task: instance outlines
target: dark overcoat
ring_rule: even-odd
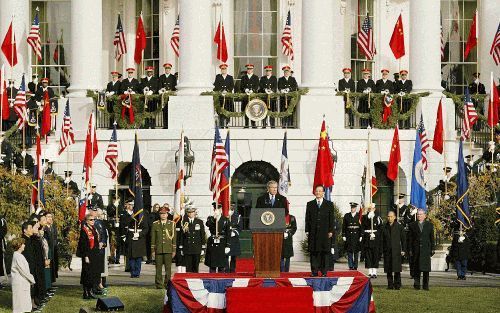
[[[382,228],[382,241],[384,260],[384,272],[388,273],[395,272],[402,272],[402,257],[401,252],[406,252],[406,241],[404,227],[400,224],[394,221],[393,225],[386,223]]]
[[[411,256],[415,263],[415,269],[420,271],[431,272],[431,257],[434,251],[434,228],[431,222],[427,220],[423,222],[423,228],[421,232],[417,221],[410,224],[410,250]]]
[[[207,241],[207,249],[205,259],[205,265],[212,267],[225,267],[226,263],[225,248],[230,247],[230,243],[228,239],[230,235],[230,229],[229,222],[228,218],[223,216],[216,222],[215,216],[210,216],[207,218],[206,225],[210,232],[210,236]],[[216,237],[218,234],[218,243]],[[215,228],[217,223],[217,229]]]
[[[293,237],[297,230],[297,225],[295,216],[291,215],[290,216],[290,223],[289,223],[285,225],[286,229],[285,231],[288,235],[287,239],[283,239],[282,250],[282,258],[289,258],[293,256],[294,256],[293,243]]]
[[[350,212],[344,215],[342,227],[342,237],[346,238],[344,245],[344,250],[347,252],[351,252],[358,253],[361,249],[361,242],[360,244],[359,239],[362,235],[361,225],[359,221],[359,213],[356,213],[353,218]]]
[[[319,208],[316,200],[309,201],[306,206],[305,227],[305,232],[308,233],[308,250],[310,253],[323,252],[331,252],[331,240],[328,235],[328,233],[334,233],[334,215],[333,202],[323,199],[320,207]]]

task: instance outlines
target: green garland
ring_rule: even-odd
[[[170,91],[162,94],[163,95],[156,94],[147,97],[149,101],[155,101],[159,102],[155,110],[149,112],[145,111],[145,96],[141,94],[136,94],[132,95],[132,102],[134,114],[134,123],[130,125],[128,118],[122,119],[121,115],[122,107],[122,101],[118,95],[106,97],[107,101],[111,101],[113,104],[113,112],[109,112],[105,109],[100,111],[104,119],[109,119],[117,121],[119,128],[124,129],[136,129],[141,127],[146,119],[153,118],[162,111],[162,108],[169,103],[168,102],[170,95],[175,95],[175,92]],[[95,104],[97,105],[98,98],[98,94],[93,91],[87,91],[87,96],[93,98]]]
[[[355,106],[351,104],[350,111],[358,118],[367,119],[371,119],[374,128],[385,129],[390,129],[395,127],[398,122],[407,120],[415,113],[420,98],[428,96],[430,92],[424,92],[420,93],[406,94],[402,97],[403,101],[408,100],[412,102],[407,112],[403,113],[399,112],[400,104],[400,95],[392,95],[394,102],[392,106],[392,113],[387,123],[383,123],[382,118],[384,105],[383,102],[384,95],[379,93],[370,93],[370,112],[364,113],[359,112]],[[360,100],[368,100],[368,94],[360,93],[349,93],[349,99],[351,103],[355,103],[357,99]],[[336,96],[343,96],[346,94],[340,91]]]
[[[292,115],[297,105],[300,100],[301,95],[307,95],[308,89],[304,88],[297,91],[291,92],[287,94],[288,100],[288,106],[286,111],[282,112],[273,112],[269,110],[267,116],[274,118],[282,118],[287,117]],[[265,99],[269,96],[269,100],[275,100],[283,96],[283,94],[277,93],[265,94],[267,93],[252,93],[250,96],[245,93],[227,93],[225,96],[227,102],[234,101],[251,100],[256,98]],[[214,107],[218,115],[222,115],[228,118],[237,117],[241,117],[245,116],[245,112],[235,112],[229,111],[222,107],[220,102],[221,92],[205,92],[200,95],[211,95],[213,98]]]
[[[455,111],[457,115],[461,118],[465,117],[464,116],[463,109],[465,95],[459,95],[444,91],[443,93],[447,98],[451,98],[453,100],[455,107]],[[484,103],[485,98],[486,100],[487,95],[483,94],[474,94],[470,97],[478,102],[476,103]],[[483,114],[477,110],[476,111],[479,119],[483,121],[487,121],[487,117]]]

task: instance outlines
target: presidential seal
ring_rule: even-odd
[[[258,122],[266,118],[268,109],[264,101],[260,100],[262,99],[252,99],[247,105],[245,112],[246,115],[251,121]]]
[[[275,216],[273,212],[269,211],[264,211],[261,216],[261,220],[264,225],[268,226],[273,224],[275,220]]]

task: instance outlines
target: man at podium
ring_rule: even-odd
[[[278,182],[272,180],[267,183],[267,192],[258,198],[256,204],[256,208],[287,208],[287,201],[286,197],[282,196],[283,195],[278,194]]]

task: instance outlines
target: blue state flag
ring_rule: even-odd
[[[470,218],[469,202],[468,198],[469,188],[468,183],[467,172],[465,166],[463,154],[463,142],[464,141],[460,140],[459,148],[458,161],[457,186],[457,197],[456,210],[457,220],[467,229],[471,227]]]
[[[133,151],[131,175],[130,179],[129,190],[130,194],[134,197],[134,204],[133,213],[132,217],[139,223],[143,220],[143,204],[142,181],[142,176],[139,147],[138,141],[137,134],[135,134],[135,143]]]
[[[422,209],[427,212],[426,199],[425,179],[424,174],[424,169],[422,161],[422,148],[419,133],[417,129],[416,134],[415,145],[413,158],[412,175],[410,202],[411,205],[418,209]]]

